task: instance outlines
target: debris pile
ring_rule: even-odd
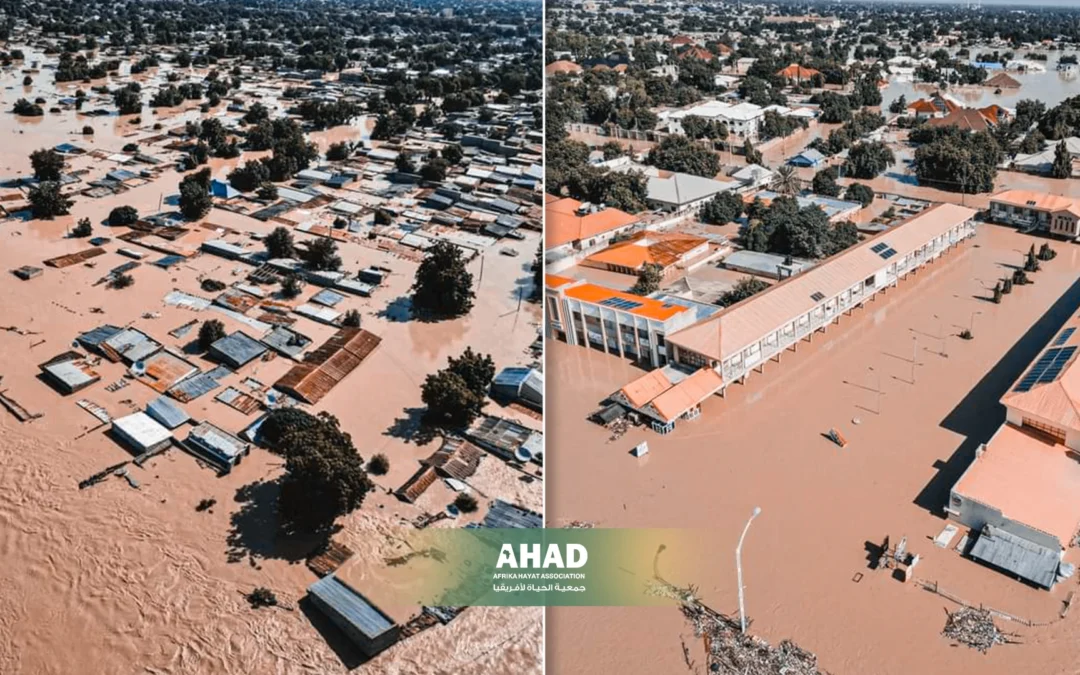
[[[1007,644],[1016,642],[1013,635],[1004,632],[998,629],[989,610],[970,607],[964,607],[955,612],[948,614],[948,618],[942,635],[954,641],[976,649],[984,653],[997,644]]]
[[[607,442],[612,442],[617,440],[623,436],[629,429],[631,425],[628,419],[624,418],[620,418],[610,423],[607,428],[611,433]]]
[[[694,628],[695,636],[704,638],[707,649],[707,672],[736,675],[827,675],[818,668],[816,655],[801,648],[789,640],[784,640],[775,646],[760,638],[741,632],[738,621],[710,609],[696,599],[696,589],[692,587],[681,588],[659,581],[648,586],[648,592],[678,600],[681,604],[681,611]]]

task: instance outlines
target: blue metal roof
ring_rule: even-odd
[[[110,338],[123,330],[123,329],[117,326],[107,324],[95,328],[83,333],[78,336],[77,341],[86,348],[95,348]]]
[[[187,412],[167,398],[163,396],[150,402],[146,407],[146,413],[153,419],[169,429],[173,429],[185,423],[191,419]]]
[[[394,627],[393,622],[370,604],[358,593],[338,579],[333,573],[310,585],[308,593],[319,599],[342,619],[368,638],[375,638]]]

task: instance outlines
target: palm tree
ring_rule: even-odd
[[[796,173],[795,167],[788,165],[782,165],[776,169],[776,179],[775,188],[778,193],[785,195],[794,195],[801,191],[801,181]]]

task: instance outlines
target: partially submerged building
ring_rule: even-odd
[[[156,451],[168,446],[173,442],[173,437],[170,431],[144,412],[138,412],[112,420],[112,432],[114,436],[138,454]]]
[[[670,357],[678,363],[695,368],[714,368],[723,377],[724,386],[745,378],[753,368],[759,368],[770,358],[778,359],[782,352],[839,320],[840,316],[900,282],[904,277],[938,258],[951,248],[975,233],[975,210],[951,204],[940,204],[921,213],[881,235],[862,242],[824,261],[810,270],[793,276],[704,320],[668,336]]]
[[[492,397],[498,400],[518,402],[538,410],[542,410],[543,402],[544,376],[542,372],[536,368],[514,367],[508,367],[499,372],[492,382],[491,389]]]
[[[204,422],[191,430],[184,442],[185,447],[198,457],[208,461],[214,465],[223,473],[227,473],[249,453],[250,445],[233,435],[208,422]]]
[[[1041,230],[1064,238],[1075,239],[1080,236],[1080,199],[1015,189],[1003,191],[990,197],[989,219],[998,223],[1016,226],[1026,230]]]
[[[97,382],[101,379],[99,374],[94,370],[81,353],[73,351],[67,351],[39,365],[43,377],[52,386],[62,393],[66,395],[76,392]]]
[[[317,349],[307,354],[303,362],[295,366],[274,384],[275,388],[309,404],[316,403],[365,360],[381,341],[380,337],[363,329],[355,328],[341,328],[338,332]]]
[[[400,498],[412,504],[439,478],[448,478],[465,483],[474,475],[484,455],[481,449],[466,440],[452,437],[444,439],[440,449],[427,458],[421,461],[421,467],[394,493]]]
[[[208,355],[216,361],[236,370],[250,362],[262,357],[267,351],[267,347],[256,339],[252,338],[241,331],[237,331],[214,342],[208,350]]]
[[[480,417],[466,432],[466,436],[475,444],[507,461],[541,461],[544,449],[542,432],[528,428],[508,419],[485,415]]]
[[[949,517],[971,528],[976,539],[969,552],[971,557],[1045,589],[1074,571],[1061,561],[1065,551],[1076,541],[1080,525],[1080,370],[1075,366],[1080,344],[1080,319],[1072,317],[1000,400],[1006,408],[1006,421],[986,444],[977,449],[976,458],[952,488],[946,511]]]

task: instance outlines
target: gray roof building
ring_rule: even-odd
[[[311,585],[308,589],[310,599],[335,625],[339,627],[364,654],[370,657],[388,648],[401,637],[400,626],[366,599],[363,595],[332,573]]]
[[[187,412],[181,407],[162,395],[146,405],[146,413],[154,420],[170,430],[178,427],[187,422],[191,419]]]
[[[211,345],[208,352],[211,358],[234,369],[237,369],[260,357],[267,351],[267,347],[239,330],[218,340]]]
[[[233,435],[208,422],[203,422],[190,432],[185,441],[185,446],[197,456],[212,463],[225,473],[241,461],[243,457],[249,453],[250,445]]]
[[[130,415],[113,420],[112,427],[113,434],[126,445],[140,454],[160,449],[170,445],[173,439],[171,432],[144,412],[137,412]]]

